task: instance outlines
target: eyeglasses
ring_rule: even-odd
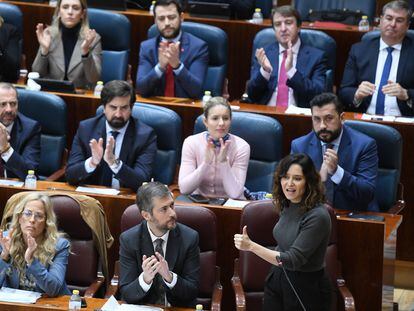
[[[22,216],[26,219],[28,220],[32,218],[33,215],[35,220],[36,221],[40,222],[43,221],[45,219],[45,215],[44,215],[40,213],[33,213],[33,212],[29,210],[26,210],[22,212]]]

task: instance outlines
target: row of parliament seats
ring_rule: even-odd
[[[276,119],[262,115],[244,112],[233,112],[231,132],[247,141],[252,149],[246,181],[246,187],[252,191],[272,191],[273,175],[277,165],[283,154],[282,146],[283,136],[283,130],[281,125]],[[27,116],[40,122],[42,126],[41,141],[41,158],[39,175],[48,177],[48,180],[56,180],[63,177],[64,173],[65,158],[67,154],[65,147],[67,123],[67,110],[65,102],[59,97],[49,93],[23,90],[18,89],[19,111]],[[368,122],[347,120],[346,124],[376,140],[378,148],[379,160],[379,173],[377,179],[376,195],[380,205],[381,211],[399,212],[404,206],[403,201],[403,191],[400,181],[402,157],[402,136],[396,129],[386,125]],[[154,179],[168,185],[173,183],[177,164],[179,164],[182,144],[182,120],[176,112],[167,108],[149,104],[135,103],[132,111],[132,115],[153,128],[157,135],[157,145],[158,149],[154,163],[153,172]],[[194,134],[199,133],[205,130],[201,115],[195,120]],[[103,108],[99,107],[96,114],[102,114]]]

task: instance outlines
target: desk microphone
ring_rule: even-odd
[[[302,308],[302,310],[306,311],[306,309],[296,290],[293,285],[289,277],[288,276],[286,271],[284,267],[280,258],[280,256],[276,256],[276,259],[278,263],[278,266],[281,267],[288,282],[295,295],[299,302]]]

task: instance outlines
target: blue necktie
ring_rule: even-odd
[[[328,174],[328,177],[326,181],[325,182],[325,193],[327,201],[333,206],[334,200],[334,184],[330,177],[333,175]],[[331,143],[327,143],[323,145],[324,153],[325,153],[327,149],[334,149],[335,145]]]
[[[387,47],[387,51],[388,53],[384,66],[378,91],[376,106],[376,114],[379,115],[384,115],[384,109],[385,95],[382,91],[382,87],[387,84],[391,68],[392,62],[392,51],[395,49],[392,47]]]

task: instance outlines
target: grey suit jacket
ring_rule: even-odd
[[[92,88],[101,77],[101,56],[102,52],[101,41],[101,37],[97,33],[95,40],[92,42],[90,51],[88,57],[82,58],[81,46],[83,39],[79,36],[72,54],[67,74],[68,79],[74,83],[75,87],[80,88]],[[52,37],[51,45],[48,53],[45,57],[41,55],[41,49],[39,48],[37,55],[32,65],[32,71],[39,72],[41,78],[64,80],[65,70],[65,63],[63,45],[60,31],[56,36]]]
[[[169,289],[166,285],[164,286],[167,297],[172,306],[185,307],[190,307],[194,308],[198,292],[200,265],[199,237],[197,232],[187,226],[177,223],[176,228],[170,231],[165,257],[168,263],[170,270],[177,274],[177,282],[173,288]],[[154,255],[154,250],[150,235],[147,228],[147,221],[142,221],[139,225],[135,226],[121,234],[120,239],[120,291],[122,295],[122,299],[128,303],[138,304],[155,303],[156,295],[156,291],[154,283],[148,292],[144,292],[138,281],[139,276],[142,272],[142,259],[143,255],[150,256]]]

